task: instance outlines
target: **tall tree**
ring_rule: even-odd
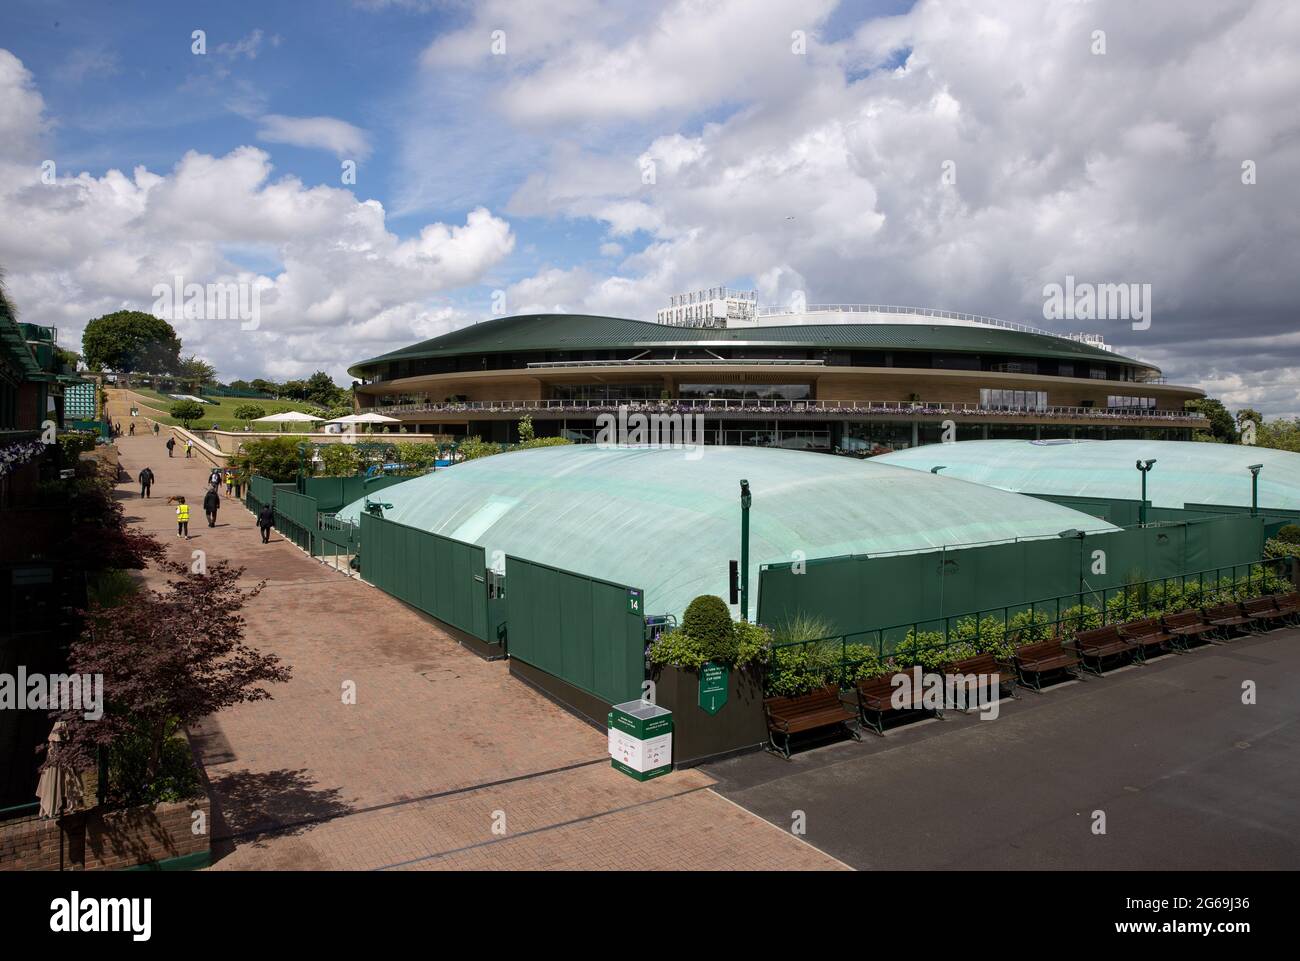
[[[191,381],[197,386],[215,383],[217,371],[215,367],[195,355],[191,355],[181,359],[177,373],[184,380]]]
[[[1199,412],[1211,422],[1208,432],[1197,432],[1195,439],[1223,443],[1237,443],[1238,433],[1235,421],[1222,402],[1217,399],[1206,397],[1206,398],[1185,401],[1185,409]]]
[[[82,337],[83,358],[92,371],[111,370],[117,372],[177,373],[181,365],[180,357],[181,341],[174,329],[167,321],[144,312],[123,310],[94,318],[87,325]]]

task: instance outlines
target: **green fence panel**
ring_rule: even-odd
[[[628,610],[629,587],[518,558],[506,556],[506,599],[509,654],[613,705],[640,697],[645,676],[644,597],[633,613]]]
[[[465,543],[368,514],[362,514],[359,532],[361,574],[365,580],[402,601],[454,627],[482,640],[496,642],[495,632],[488,628],[486,566],[484,550],[481,546]]]
[[[830,634],[853,633],[913,622],[923,631],[942,627],[943,619],[957,613],[1022,606],[1026,609],[1031,601],[1083,593],[1085,603],[1099,603],[1100,592],[1113,591],[1131,583],[1233,565],[1257,563],[1263,555],[1265,520],[1248,514],[1225,514],[1139,528],[1089,534],[1084,538],[1060,537],[902,555],[841,557],[762,567],[759,582],[759,622],[777,629],[800,614],[819,617],[827,623]]]
[[[259,512],[263,506],[274,503],[275,485],[270,479],[259,475],[254,475],[250,477],[247,489],[245,503],[249,510],[255,514]]]
[[[1049,494],[1037,494],[1029,493],[1026,495],[1077,510],[1102,519],[1119,527],[1135,526],[1140,522],[1141,500]]]
[[[276,485],[274,504],[276,526],[280,533],[302,549],[311,553],[317,553],[316,537],[317,529],[317,512],[315,500],[292,489],[294,485]]]
[[[317,499],[319,511],[327,513],[333,513],[365,496],[373,497],[379,491],[413,478],[387,475],[371,480],[368,484],[363,476],[331,477],[313,477],[304,479],[302,492]]]

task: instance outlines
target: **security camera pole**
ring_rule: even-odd
[[[1146,510],[1147,496],[1147,474],[1157,462],[1154,458],[1144,461],[1140,460],[1136,461],[1136,469],[1141,473],[1141,498],[1139,508],[1139,521],[1140,525],[1145,526],[1147,522],[1147,514]]]

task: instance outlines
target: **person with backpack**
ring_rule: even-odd
[[[169,458],[173,457],[173,453],[175,446],[175,438],[174,437],[169,437],[165,445],[167,449]]]
[[[178,525],[178,537],[184,537],[188,539],[189,506],[186,502],[184,496],[177,497],[177,504],[176,513]]]
[[[141,498],[149,498],[151,495],[151,488],[154,481],[154,475],[151,469],[147,466],[138,474],[138,479],[141,486]]]
[[[204,497],[203,506],[208,522],[209,527],[215,527],[217,515],[220,505],[220,496],[215,486],[208,489]]]
[[[221,473],[220,469],[214,466],[208,477],[208,484],[214,491],[218,488],[221,482]]]
[[[156,437],[160,431],[159,424],[155,422],[153,425],[153,432]]]
[[[271,505],[264,505],[258,515],[257,525],[261,532],[262,543],[269,543],[269,536],[271,528],[274,526],[274,511]]]

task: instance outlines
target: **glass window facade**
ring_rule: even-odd
[[[812,387],[807,384],[766,385],[761,384],[680,384],[678,394],[682,399],[728,399],[779,400],[788,401],[807,400],[812,398]]]
[[[1041,411],[1047,408],[1047,391],[1032,391],[982,388],[980,392],[980,407],[992,410],[1012,410]]]
[[[1107,402],[1108,408],[1123,408],[1156,409],[1156,401],[1154,397],[1146,397],[1119,395],[1109,395]]]

